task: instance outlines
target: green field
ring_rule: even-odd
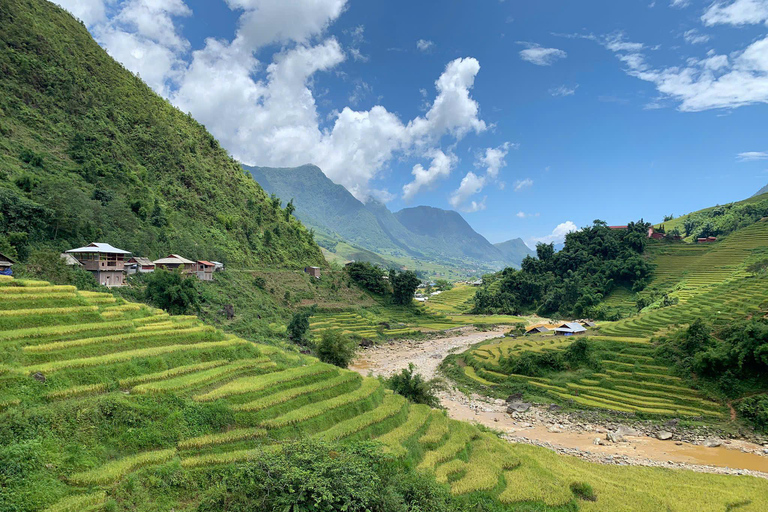
[[[255,344],[205,327],[191,317],[171,317],[161,311],[111,300],[107,294],[83,293],[42,283],[1,279],[0,292],[4,323],[21,316],[28,321],[4,324],[0,334],[0,395],[4,408],[0,416],[0,433],[4,438],[3,461],[25,472],[23,480],[7,480],[4,490],[19,510],[129,510],[131,504],[115,499],[136,473],[152,474],[158,483],[171,475],[183,479],[212,472],[222,465],[250,459],[260,450],[284,440],[313,435],[326,440],[379,439],[394,456],[407,458],[459,494],[483,491],[503,503],[537,502],[544,506],[577,506],[570,486],[575,481],[589,481],[599,495],[598,502],[580,502],[580,510],[638,510],[626,504],[643,504],[643,510],[722,510],[729,503],[746,503],[740,510],[761,510],[755,497],[768,491],[768,481],[746,477],[736,478],[652,469],[598,466],[533,447],[511,444],[475,427],[448,419],[442,412],[414,405],[384,389],[380,382],[272,346]],[[193,418],[201,414],[222,417],[214,429],[196,427]],[[182,503],[174,503],[174,510],[194,510],[199,495],[191,489]],[[29,304],[47,295],[58,302],[53,311],[44,300],[34,309]],[[163,410],[159,417],[146,416],[154,409]],[[707,497],[700,496],[700,488],[708,489]]]

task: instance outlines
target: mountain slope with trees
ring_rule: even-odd
[[[536,252],[530,249],[521,238],[514,239],[499,243],[493,244],[503,255],[506,261],[513,262],[518,262],[522,263],[523,259],[527,256],[535,256]]]
[[[0,220],[0,250],[25,261],[30,252],[43,247],[58,251],[96,241],[108,242],[138,254],[154,258],[176,251],[189,258],[210,259],[237,264],[261,264],[295,267],[323,263],[323,256],[308,231],[270,198],[238,165],[203,126],[154,93],[145,83],[118,64],[92,38],[84,26],[65,11],[46,1],[7,0],[0,3]]]

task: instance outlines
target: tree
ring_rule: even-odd
[[[180,315],[198,311],[200,304],[200,296],[197,286],[197,279],[183,276],[179,270],[172,272],[162,269],[158,269],[154,272],[146,275],[145,279],[147,284],[144,294],[147,301],[165,310],[169,313]]]
[[[538,259],[542,261],[546,261],[550,259],[555,253],[554,248],[554,243],[547,244],[543,243],[538,243],[536,246],[536,251]]]
[[[415,373],[415,367],[413,363],[409,363],[408,368],[403,368],[399,374],[395,374],[386,380],[386,385],[395,392],[418,404],[425,404],[431,407],[440,407],[440,402],[436,392],[445,389],[445,384],[442,380],[438,379],[425,380],[421,374]]]
[[[386,294],[388,290],[384,279],[385,275],[384,271],[378,267],[368,262],[353,262],[346,265],[345,269],[352,280],[362,287],[371,292],[380,295]]]
[[[444,279],[439,279],[435,281],[435,288],[441,291],[447,291],[452,289],[454,285],[450,282]]]
[[[309,319],[314,313],[314,308],[305,310],[294,313],[290,322],[287,328],[289,339],[296,343],[302,343],[306,340],[310,327]]]
[[[342,368],[347,368],[355,355],[356,343],[350,338],[338,331],[330,330],[326,330],[321,335],[321,339],[316,350],[319,359],[324,362],[338,366]]]
[[[421,282],[413,271],[398,272],[394,270],[390,272],[390,281],[393,291],[393,298],[395,303],[401,305],[408,305],[412,303],[416,290]]]
[[[515,323],[513,328],[511,332],[517,336],[525,335],[526,331],[526,324],[522,322],[517,322],[519,323]]]
[[[285,220],[288,221],[293,213],[294,213],[296,209],[293,203],[293,199],[291,199],[286,206],[285,211]]]

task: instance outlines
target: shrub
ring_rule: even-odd
[[[171,272],[161,269],[145,276],[146,282],[145,299],[152,304],[167,311],[172,314],[181,315],[199,310],[200,302],[200,296],[197,286],[197,280],[183,276],[179,271]]]
[[[387,386],[397,393],[418,404],[424,404],[434,407],[440,407],[440,401],[435,392],[445,389],[445,385],[442,380],[438,379],[425,380],[422,375],[414,372],[415,368],[414,364],[410,362],[408,368],[403,368],[399,374],[395,374],[385,381]]]
[[[418,288],[420,281],[415,272],[411,271],[400,272],[394,271],[390,271],[389,279],[393,290],[393,298],[395,303],[401,305],[408,305],[412,303],[416,289]]]
[[[343,368],[347,368],[355,355],[356,342],[340,332],[332,330],[325,330],[321,335],[321,339],[316,350],[318,358],[323,362],[335,365]]]
[[[570,486],[571,491],[579,498],[586,501],[597,501],[597,496],[591,485],[581,482],[573,482]]]
[[[291,340],[296,343],[301,343],[305,342],[310,328],[309,318],[314,314],[314,308],[311,309],[295,312],[287,328],[288,335]]]
[[[757,395],[742,400],[737,407],[737,411],[746,419],[753,423],[758,430],[768,433],[768,395]]]

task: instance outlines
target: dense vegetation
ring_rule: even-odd
[[[738,202],[704,209],[684,216],[664,225],[668,233],[673,231],[686,237],[696,238],[713,236],[717,237],[724,236],[756,222],[761,219],[768,216],[768,195],[755,194],[752,198]]]
[[[564,248],[555,253],[553,244],[538,244],[537,249],[537,258],[527,257],[523,260],[521,271],[509,268],[496,275],[487,277],[484,281],[485,286],[476,293],[474,309],[475,313],[495,313],[518,314],[534,312],[542,316],[557,315],[572,317],[593,317],[597,315],[599,302],[617,287],[624,285],[640,290],[647,284],[653,269],[642,257],[647,238],[648,224],[642,221],[628,224],[627,229],[612,230],[603,221],[595,221],[593,225],[567,235]]]
[[[392,302],[397,305],[406,306],[411,304],[420,281],[415,272],[411,271],[400,271],[391,269],[388,274],[382,269],[375,265],[367,262],[351,262],[344,267],[346,271],[353,281],[363,288],[375,294],[386,297],[391,297]]]
[[[696,375],[696,385],[730,399],[737,399],[750,395],[754,395],[739,404],[738,409],[746,418],[754,422],[757,427],[768,432],[768,321],[755,319],[723,326],[714,329],[698,318],[688,327],[659,338],[658,354],[674,364],[682,376]]]
[[[440,407],[440,401],[437,392],[446,388],[444,381],[436,378],[427,380],[420,374],[415,372],[415,367],[413,363],[409,363],[408,367],[386,379],[386,385],[395,392],[407,398],[414,403],[428,405],[435,408]]]
[[[115,62],[95,43],[84,27],[63,10],[44,0],[10,0],[0,3],[0,131],[0,251],[24,261],[34,251],[44,246],[59,251],[99,240],[154,259],[175,251],[188,257],[240,264],[273,264],[298,267],[322,262],[322,257],[310,233],[271,199],[226,153],[204,127],[152,92],[142,81]]]

